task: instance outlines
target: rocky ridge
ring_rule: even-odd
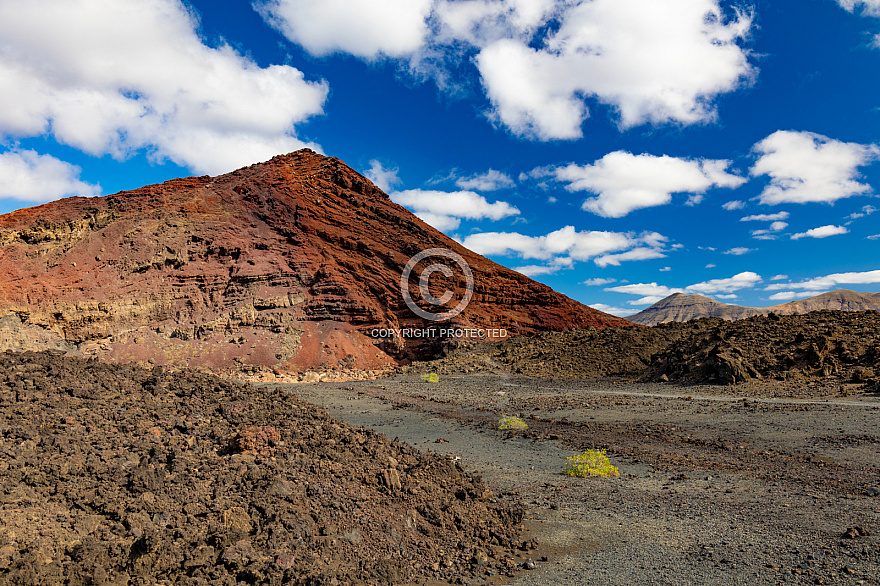
[[[732,321],[716,318],[704,318],[683,323],[670,322],[647,328],[639,327],[551,332],[494,343],[475,344],[460,348],[444,359],[408,367],[408,372],[436,372],[440,374],[489,372],[499,374],[507,373],[542,378],[584,378],[619,377],[631,380],[693,384],[721,384],[760,383],[771,393],[810,395],[809,385],[820,384],[832,388],[835,393],[880,392],[880,312],[835,311],[823,310],[804,314],[781,315],[773,313]]]

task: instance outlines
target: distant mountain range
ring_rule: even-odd
[[[758,315],[773,313],[780,314],[801,314],[824,309],[850,311],[880,310],[880,293],[860,293],[845,289],[841,289],[813,297],[764,308],[746,307],[722,303],[701,295],[674,293],[642,311],[627,318],[631,322],[643,325],[652,325],[673,321],[682,322],[705,317],[720,317],[727,320],[736,320]]]

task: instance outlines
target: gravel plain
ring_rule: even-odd
[[[743,397],[737,387],[632,383],[613,380],[552,380],[496,375],[450,375],[433,384],[414,376],[399,376],[377,381],[289,385],[287,391],[326,407],[331,415],[354,425],[363,425],[423,449],[459,458],[466,470],[477,472],[497,491],[519,498],[528,506],[525,538],[538,538],[539,550],[521,553],[519,561],[532,566],[505,583],[520,585],[557,584],[635,585],[726,584],[879,584],[880,572],[880,397],[858,394],[835,398],[797,399]],[[567,457],[589,447],[605,448],[622,473],[619,477],[578,479],[561,474]],[[498,418],[508,414],[522,416],[530,425],[526,432],[498,431]],[[484,576],[475,583],[500,583],[499,576]]]

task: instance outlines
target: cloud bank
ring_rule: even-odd
[[[488,256],[505,256],[531,260],[545,261],[544,267],[550,267],[551,271],[540,271],[546,273],[573,266],[574,262],[592,260],[598,266],[618,265],[622,262],[665,257],[667,237],[655,232],[644,232],[639,234],[604,231],[578,231],[572,226],[567,226],[542,236],[531,236],[513,232],[483,232],[470,235],[463,240],[463,245],[480,254]],[[528,267],[532,274],[539,274],[537,265]]]
[[[364,59],[396,58],[417,77],[432,76],[442,88],[458,87],[461,70],[475,66],[489,104],[488,118],[516,135],[543,141],[576,139],[582,136],[581,124],[591,115],[588,102],[610,106],[622,129],[644,124],[695,124],[715,120],[714,98],[750,84],[756,73],[742,44],[752,28],[752,15],[739,11],[725,14],[717,0],[405,0],[267,0],[254,4],[269,24],[313,55],[324,56],[338,51]]]
[[[792,283],[774,283],[763,288],[768,291],[783,291],[789,289],[796,289],[810,291],[827,291],[842,286],[846,286],[872,284],[880,283],[880,270],[871,270],[873,271],[858,272],[836,273]],[[806,293],[801,293],[807,296]]]
[[[305,146],[294,134],[294,126],[322,112],[328,91],[327,83],[306,81],[299,70],[282,64],[263,68],[228,45],[209,47],[198,37],[196,19],[179,0],[27,0],[0,0],[0,137],[13,138],[47,136],[94,156],[110,155],[121,160],[141,151],[158,160],[168,159],[199,173],[219,173]]]
[[[713,295],[724,294],[729,295],[738,290],[751,288],[762,281],[760,275],[750,271],[745,271],[728,278],[710,280],[694,284],[681,288],[674,288],[659,284],[655,282],[630,284],[607,288],[606,291],[642,296],[639,300],[628,301],[629,305],[647,305],[652,304],[674,293]]]

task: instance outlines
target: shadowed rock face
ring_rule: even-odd
[[[674,293],[637,314],[628,317],[629,321],[643,325],[652,325],[669,322],[683,322],[706,317],[720,317],[726,320],[738,320],[757,315],[765,315],[772,313],[783,315],[803,314],[820,310],[860,311],[871,310],[880,310],[880,293],[860,293],[845,289],[841,289],[804,299],[764,308],[756,308],[725,304],[701,295]]]
[[[427,358],[442,351],[440,341],[395,338],[381,343],[370,334],[374,328],[420,328],[439,325],[414,315],[405,305],[400,290],[401,272],[409,259],[422,250],[438,247],[453,250],[465,259],[474,273],[474,296],[464,313],[443,324],[505,329],[515,335],[548,330],[629,325],[625,320],[598,312],[468,250],[397,205],[368,180],[338,160],[302,150],[214,178],[208,176],[180,179],[100,198],[72,198],[0,216],[0,315],[16,313],[24,329],[39,327],[57,347],[74,343],[82,354],[117,361],[140,360],[211,367],[269,367],[287,371],[321,368],[378,369],[412,357]]]

